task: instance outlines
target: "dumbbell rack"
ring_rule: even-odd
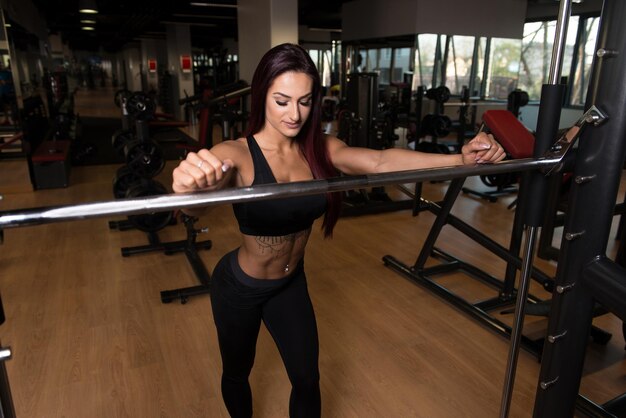
[[[127,164],[118,170],[118,176],[114,183],[114,193],[116,198],[131,197],[142,197],[167,193],[166,188],[152,178],[163,170],[164,160],[157,144],[150,140],[149,135],[148,122],[157,107],[149,97],[141,93],[129,95],[116,95],[123,113],[122,119],[124,132],[128,132],[134,118],[135,134],[128,136],[128,140],[123,146]],[[122,257],[158,251],[168,255],[184,252],[201,285],[185,288],[161,291],[162,303],[168,303],[180,297],[181,303],[186,303],[190,296],[208,293],[209,287],[210,275],[198,254],[198,250],[211,248],[212,244],[210,240],[197,242],[197,235],[205,230],[198,230],[193,226],[198,219],[184,214],[181,215],[187,234],[186,239],[172,242],[161,242],[158,231],[177,222],[173,211],[145,215],[129,216],[127,220],[109,222],[109,228],[121,231],[139,229],[147,234],[148,245],[121,248]]]
[[[198,254],[198,250],[209,250],[212,246],[212,241],[208,240],[199,242],[196,240],[199,233],[206,232],[206,229],[195,229],[194,224],[199,219],[183,214],[181,214],[186,229],[187,235],[185,240],[161,243],[156,233],[148,234],[150,241],[149,245],[121,248],[122,256],[127,257],[132,255],[158,251],[162,252],[166,255],[172,255],[183,251],[187,259],[200,283],[200,285],[190,287],[161,291],[161,299],[163,303],[168,303],[175,299],[180,299],[182,304],[185,304],[190,296],[192,296],[209,293],[210,274]]]

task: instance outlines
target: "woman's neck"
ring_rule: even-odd
[[[288,137],[281,134],[277,132],[273,132],[266,128],[264,128],[257,132],[254,136],[257,142],[262,149],[270,151],[274,151],[283,152],[291,150],[296,144],[295,138]]]

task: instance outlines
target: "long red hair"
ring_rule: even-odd
[[[265,111],[266,96],[275,78],[286,72],[292,71],[307,74],[312,80],[312,100],[311,109],[308,119],[296,137],[300,148],[308,163],[315,179],[324,179],[337,176],[338,172],[332,164],[329,156],[321,126],[321,83],[318,70],[307,52],[300,46],[293,44],[285,43],[272,48],[262,57],[254,73],[251,85],[251,110],[246,135],[254,135],[264,127],[266,118]],[[341,195],[337,193],[327,193],[327,209],[322,226],[326,237],[330,237],[338,219],[341,206]]]

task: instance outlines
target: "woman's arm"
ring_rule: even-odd
[[[202,149],[196,153],[192,152],[188,153],[186,157],[173,171],[172,175],[173,179],[172,188],[175,193],[186,193],[203,190],[207,191],[212,190],[217,190],[233,186],[237,169],[236,161],[238,161],[237,155],[240,151],[238,145],[235,141],[230,141],[218,144],[210,150]],[[191,216],[198,216],[205,212],[204,208],[196,209],[185,209],[184,212]]]
[[[202,190],[218,190],[227,187],[231,187],[234,178],[233,174],[237,168],[235,161],[239,159],[235,156],[239,151],[235,140],[218,144],[209,150],[205,149],[201,149],[196,153],[192,152],[188,153],[186,157],[173,171],[173,181],[172,188],[175,193],[184,193]]]
[[[461,154],[445,154],[425,153],[406,149],[394,148],[382,150],[375,150],[357,147],[349,147],[342,141],[334,137],[327,136],[327,145],[332,163],[337,169],[346,174],[361,174],[386,172],[472,164],[492,163],[502,160],[505,156],[504,150],[495,140],[492,135],[481,133],[463,146]]]

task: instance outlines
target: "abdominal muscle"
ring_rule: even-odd
[[[309,229],[283,236],[259,236],[243,235],[243,242],[238,254],[238,261],[240,266],[245,273],[255,278],[262,279],[279,279],[288,276],[295,268],[304,256],[305,248],[311,231],[310,227]]]

